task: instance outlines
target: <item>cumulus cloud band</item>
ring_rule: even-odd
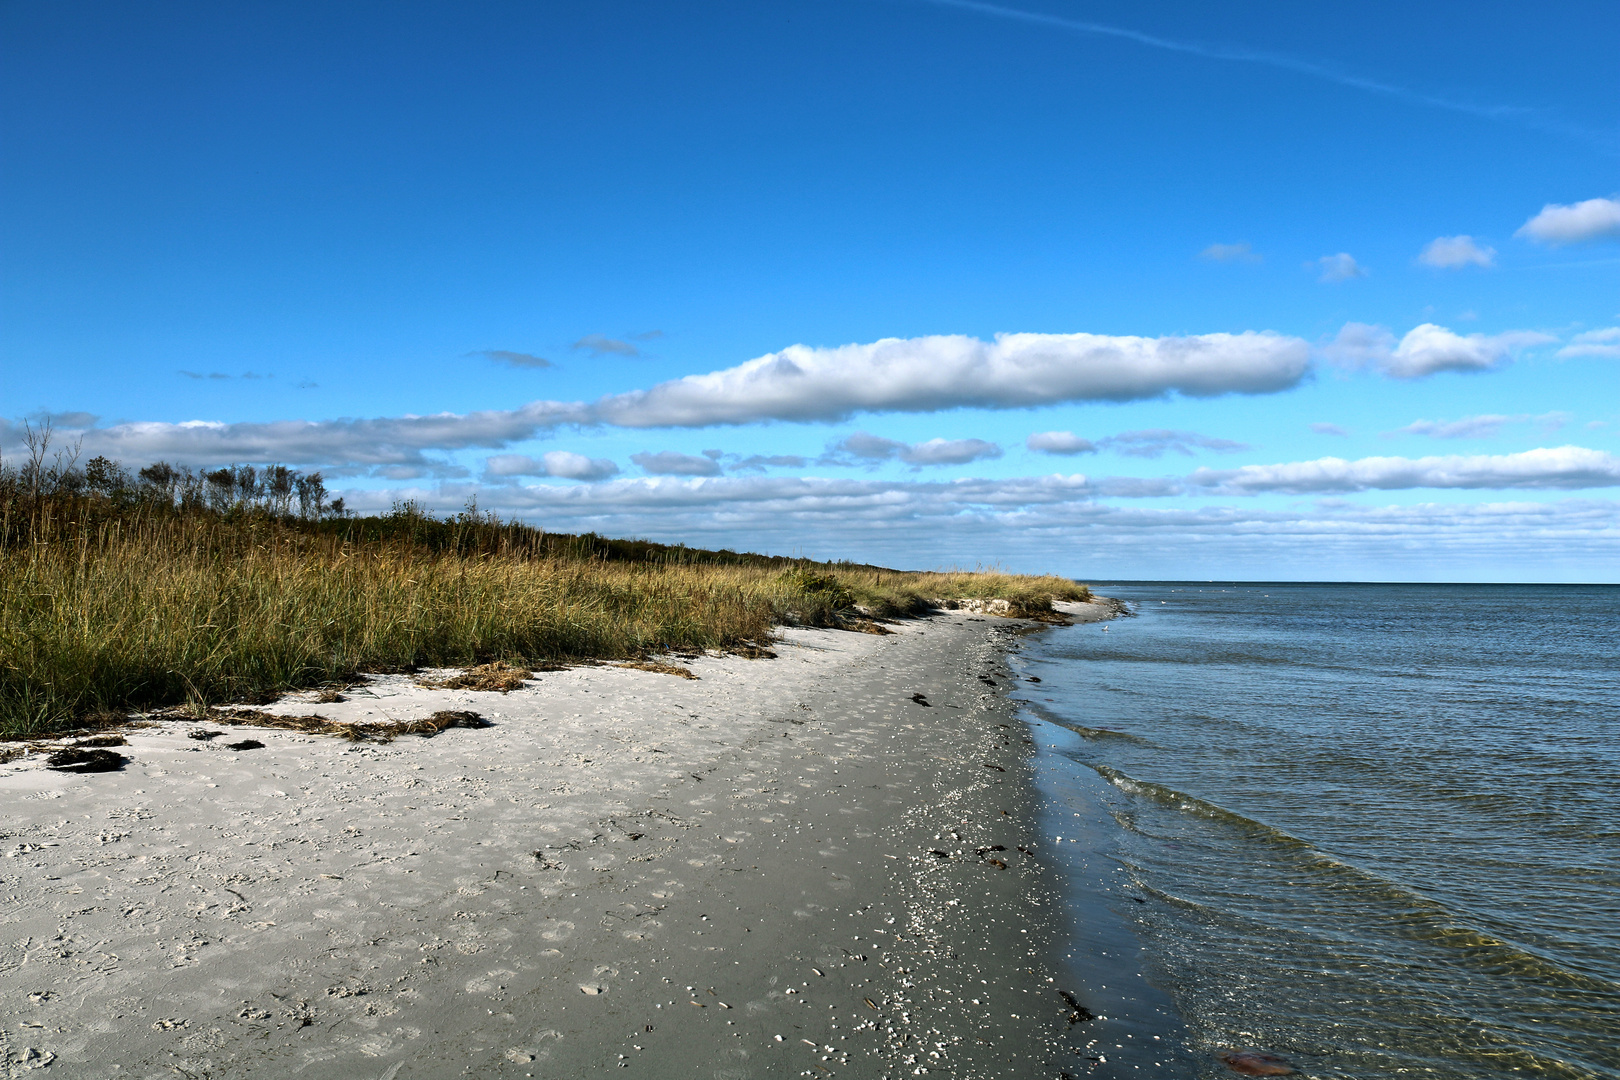
[[[1085,334],[1003,334],[989,341],[959,335],[918,337],[826,348],[798,345],[729,368],[584,402],[535,401],[516,409],[387,418],[320,421],[133,423],[83,431],[85,451],[133,462],[161,459],[202,465],[233,461],[278,461],[296,465],[432,467],[424,450],[502,449],[564,426],[702,427],[774,421],[831,422],[864,412],[927,412],[963,408],[1016,409],[1083,401],[1134,401],[1176,394],[1192,397],[1281,392],[1298,384],[1309,371],[1310,347],[1300,338],[1253,331],[1158,338]],[[983,457],[989,451],[966,447],[967,440],[912,450],[920,463],[941,464]]]
[[[625,427],[696,427],[766,421],[838,421],[866,411],[925,412],[964,408],[1014,409],[1081,401],[1134,401],[1178,394],[1194,397],[1278,392],[1295,386],[1308,371],[1309,348],[1303,340],[1268,332],[1154,338],[1084,334],[1002,334],[989,342],[961,335],[940,335],[825,348],[796,345],[729,369],[672,380],[648,389],[604,397],[588,408],[599,422]]]

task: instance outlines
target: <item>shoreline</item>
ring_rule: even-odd
[[[0,951],[0,1049],[10,1072],[46,1062],[68,1074],[93,1064],[111,1075],[387,1077],[576,1075],[614,1067],[650,1075],[1032,1075],[1083,1066],[1084,1029],[1059,963],[1068,918],[1043,850],[1029,739],[1008,690],[1007,642],[1031,624],[953,611],[899,625],[892,636],[784,629],[775,662],[709,657],[690,662],[696,681],[611,666],[546,673],[511,695],[421,688],[402,676],[383,676],[319,712],[339,722],[403,721],[440,710],[476,710],[495,725],[375,745],[272,729],[229,729],[266,745],[238,753],[185,732],[220,725],[173,722],[128,732],[132,762],[121,772],[73,776],[0,765],[0,788],[12,807],[3,835],[6,947]],[[315,708],[297,694],[264,711],[294,716]]]

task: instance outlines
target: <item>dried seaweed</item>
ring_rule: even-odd
[[[463,690],[506,693],[522,688],[524,681],[533,678],[534,672],[528,668],[513,666],[504,661],[495,661],[470,668],[455,676],[440,680],[418,679],[418,685],[434,689]]]
[[[121,769],[128,761],[127,756],[102,748],[84,748],[80,746],[72,746],[58,750],[47,757],[46,766],[53,769],[83,773],[113,771]]]
[[[398,735],[409,734],[430,737],[450,728],[486,728],[494,725],[473,711],[439,711],[425,718],[397,723],[343,723],[318,715],[282,716],[251,709],[230,709],[208,708],[201,716],[195,712],[177,711],[172,714],[175,719],[204,720],[232,726],[254,726],[336,737],[353,742],[391,743]],[[209,739],[214,735],[192,732],[190,738]]]
[[[730,655],[736,655],[748,659],[777,659],[777,653],[764,646],[749,641],[725,651]]]
[[[677,676],[691,680],[699,679],[690,669],[683,666],[646,660],[632,660],[623,662],[615,666]]]

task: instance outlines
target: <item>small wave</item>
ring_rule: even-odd
[[[1019,702],[1023,709],[1043,721],[1076,733],[1091,741],[1103,741],[1116,740],[1146,747],[1157,746],[1153,741],[1131,733],[1104,728],[1094,728],[1076,724],[1061,717],[1058,713],[1038,702],[1025,700]]]
[[[1146,746],[1153,745],[1150,741],[1133,734],[1105,728],[1094,728],[1053,720],[1052,723],[1076,733],[1089,740],[1100,741],[1121,741]]]
[[[1611,981],[1573,971],[1537,953],[1481,929],[1462,924],[1451,909],[1407,887],[1331,856],[1306,840],[1203,799],[1154,782],[1135,779],[1105,764],[1087,763],[1117,790],[1168,809],[1201,818],[1241,833],[1243,838],[1261,845],[1290,863],[1288,877],[1293,883],[1360,897],[1368,920],[1390,935],[1443,949],[1455,959],[1476,970],[1533,979],[1544,989],[1555,988],[1612,1008],[1620,987]],[[1141,834],[1143,830],[1126,818],[1116,815],[1123,825]]]

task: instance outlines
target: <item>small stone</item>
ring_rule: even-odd
[[[1221,1059],[1230,1069],[1243,1075],[1268,1076],[1294,1075],[1297,1070],[1285,1059],[1276,1055],[1258,1051],[1237,1051],[1221,1055]]]

